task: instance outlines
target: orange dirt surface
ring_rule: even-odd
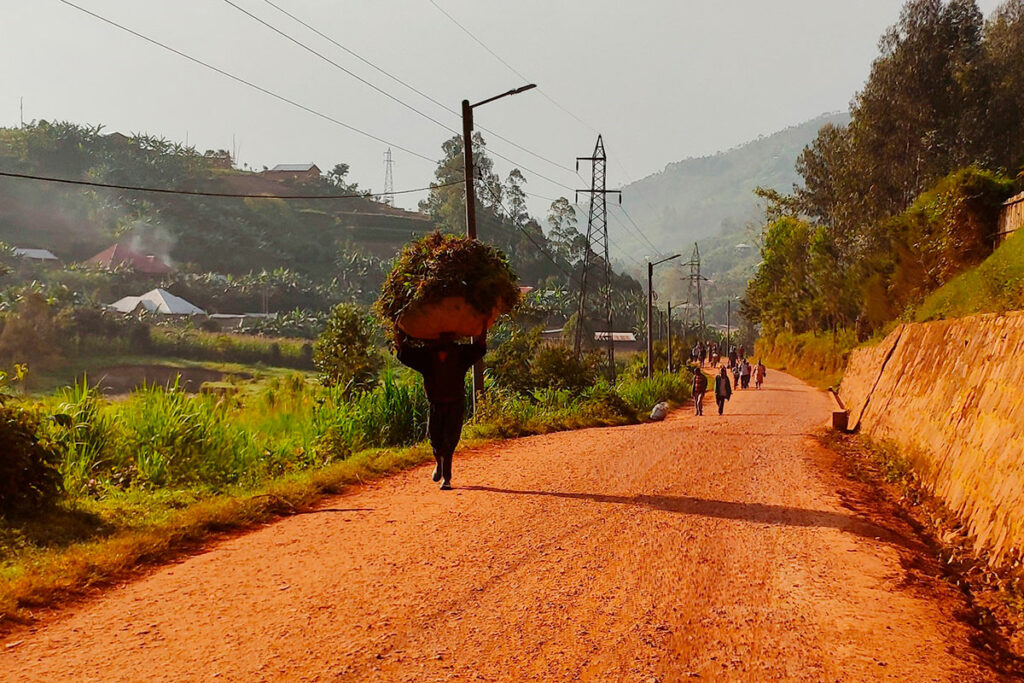
[[[429,478],[432,466],[421,467],[326,501],[320,508],[220,542],[201,553],[49,617],[35,628],[9,634],[0,647],[0,679],[7,681],[280,681],[572,681],[879,681],[1000,681],[970,645],[973,631],[953,615],[965,606],[961,595],[926,569],[931,561],[901,523],[864,503],[853,504],[855,484],[836,475],[832,457],[813,437],[831,414],[827,395],[773,370],[763,390],[737,391],[722,418],[708,405],[702,419],[683,409],[662,423],[538,436],[456,454],[454,492],[441,492]]]

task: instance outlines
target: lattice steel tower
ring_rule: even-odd
[[[394,191],[392,149],[389,147],[384,154],[385,177],[384,184],[384,190],[383,203],[393,207],[394,202],[393,191]]]
[[[696,308],[697,312],[696,323],[699,327],[698,338],[700,342],[706,342],[705,304],[703,297],[703,282],[708,279],[701,274],[701,259],[698,244],[694,242],[694,249],[689,263],[684,264],[690,267],[690,273],[687,279],[689,283],[686,310],[684,315],[683,330],[684,336],[691,309]]]
[[[581,279],[577,321],[574,338],[574,350],[576,357],[580,357],[586,324],[588,295],[593,294],[596,306],[603,314],[605,325],[609,374],[611,379],[615,378],[613,326],[612,291],[612,271],[610,263],[606,195],[612,193],[618,194],[621,203],[621,191],[606,189],[606,155],[602,137],[598,135],[593,155],[589,157],[577,157],[576,166],[578,172],[580,161],[590,161],[592,165],[592,182],[590,190],[576,190],[576,200],[580,192],[590,194],[584,261]]]

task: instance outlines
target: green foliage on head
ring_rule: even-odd
[[[372,319],[364,310],[353,304],[339,304],[332,311],[324,331],[316,341],[313,352],[313,362],[320,375],[323,385],[343,387],[347,393],[371,389],[375,386],[384,361],[373,344]]]
[[[462,296],[475,309],[483,315],[489,315],[496,307],[508,312],[519,303],[520,295],[516,276],[504,253],[477,240],[445,234],[438,231],[406,245],[385,282],[374,308],[390,329],[401,314],[410,307],[452,296]]]

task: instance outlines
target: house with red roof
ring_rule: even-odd
[[[136,251],[124,244],[115,244],[89,259],[87,263],[100,266],[104,268],[113,269],[123,266],[128,266],[138,273],[156,275],[162,275],[172,273],[174,269],[159,257],[151,254],[143,254]]]

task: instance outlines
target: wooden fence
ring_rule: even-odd
[[[996,239],[996,247],[1011,234],[1024,225],[1024,191],[1006,201],[1000,217]]]

